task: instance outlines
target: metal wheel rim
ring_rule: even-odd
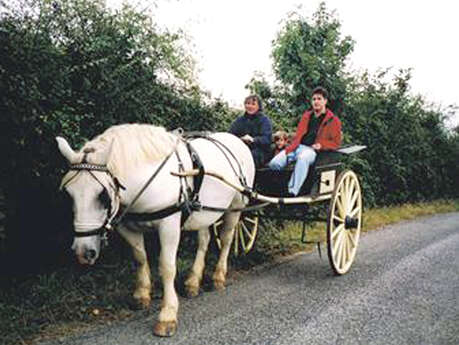
[[[327,228],[327,245],[329,261],[335,273],[341,275],[348,272],[354,260],[358,245],[361,230],[363,205],[360,185],[356,174],[352,171],[348,170],[339,175],[335,190],[332,196],[328,213]]]

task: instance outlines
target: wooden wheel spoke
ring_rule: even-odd
[[[356,239],[354,238],[356,234],[357,233],[353,233],[355,232],[351,230],[347,233],[349,233],[349,239],[352,246],[352,248],[356,248],[357,244]]]
[[[336,214],[335,216],[334,214],[333,219],[339,222],[340,223],[344,223],[344,219],[340,217],[339,218]]]
[[[331,238],[333,239],[335,238],[337,234],[341,233],[344,229],[344,224],[341,224],[338,226],[333,230],[332,230],[331,234]]]
[[[346,232],[346,264],[351,258],[351,252],[352,250],[350,240],[349,232]]]
[[[354,217],[360,210],[361,209],[360,207],[356,207],[355,209],[351,211],[349,215],[350,217]]]
[[[338,254],[338,260],[337,265],[340,269],[342,266],[342,264],[344,260],[345,250],[345,234],[346,233],[342,232],[340,243],[337,250]]]
[[[250,240],[252,240],[254,235],[253,235],[247,227],[242,221],[241,224],[241,225],[244,231],[244,232]]]
[[[342,269],[344,265],[346,262],[346,234],[343,234],[343,238],[341,242],[341,245],[339,249],[339,259],[338,268]]]
[[[354,194],[352,196],[350,203],[350,207],[352,210],[358,198],[360,193],[359,192],[357,188],[355,191],[354,189]]]
[[[348,210],[349,206],[349,179],[345,179],[344,183],[343,184],[343,200],[346,211]]]
[[[350,204],[351,204],[351,200],[355,190],[356,190],[356,186],[355,183],[356,185],[356,180],[352,179],[350,181],[348,193],[349,195]]]
[[[340,199],[339,195],[336,201],[336,206],[338,210],[338,212],[341,218],[344,218],[346,214],[345,209],[341,201],[341,197]]]
[[[333,243],[333,251],[335,254],[338,253],[338,249],[339,249],[341,244],[343,235],[343,231],[340,231],[336,239]]]
[[[243,248],[247,247],[246,246],[246,244],[245,239],[243,226],[239,227],[239,234],[241,246]],[[243,224],[242,222],[241,225]]]
[[[258,223],[258,218],[252,218],[246,217],[244,220],[251,223],[255,225]]]

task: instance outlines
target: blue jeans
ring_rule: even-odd
[[[296,161],[295,167],[288,184],[288,191],[294,195],[297,196],[308,174],[309,166],[313,164],[316,158],[317,154],[315,150],[308,146],[303,145],[299,145],[296,149],[287,155],[284,149],[269,162],[269,168],[278,171],[284,169],[288,164],[288,163]]]

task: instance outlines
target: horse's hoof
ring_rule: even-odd
[[[225,290],[225,282],[220,280],[216,281],[214,281],[214,286],[217,291],[220,291]]]
[[[199,295],[199,287],[193,287],[187,286],[186,289],[186,293],[188,298],[193,298]]]
[[[170,321],[166,322],[158,322],[154,325],[153,332],[156,336],[164,337],[168,337],[173,336],[176,332],[177,326],[177,322],[175,321]]]
[[[133,308],[137,310],[142,310],[150,308],[151,298],[143,297],[140,298],[133,298],[132,303]]]

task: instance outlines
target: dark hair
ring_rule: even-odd
[[[315,88],[314,88],[312,92],[312,95],[316,94],[320,94],[321,95],[326,99],[328,99],[328,93],[326,89],[320,86],[319,86]]]
[[[254,94],[247,96],[244,100],[244,105],[247,101],[252,100],[256,100],[259,107],[259,111],[261,111],[263,110],[263,106],[261,100],[261,99],[258,95]]]

